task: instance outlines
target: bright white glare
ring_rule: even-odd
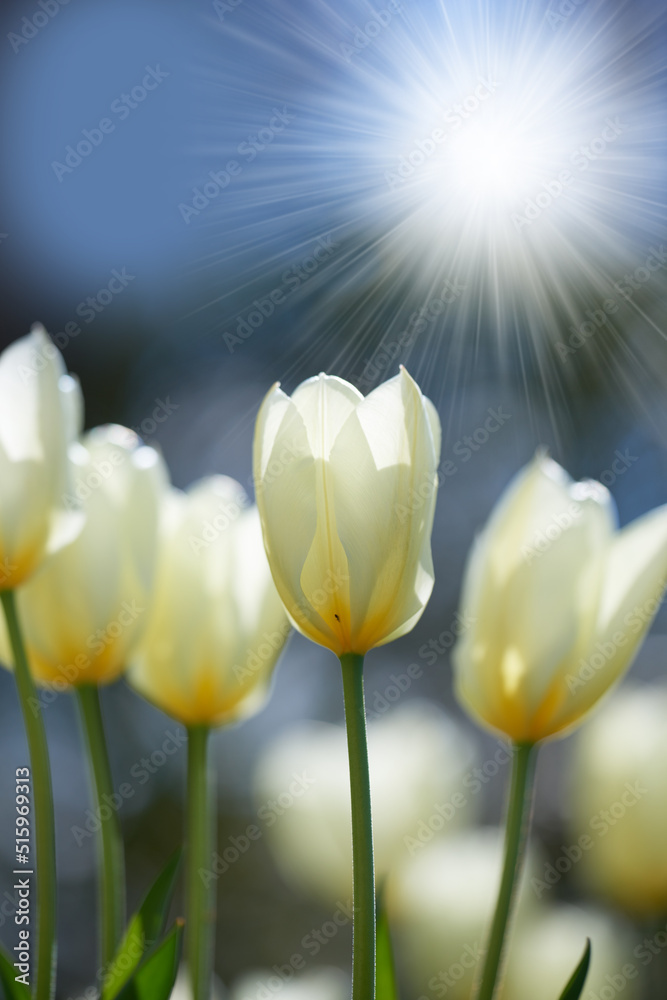
[[[223,27],[230,47],[220,71],[223,84],[243,102],[258,83],[247,79],[249,64],[266,68],[265,105],[257,114],[255,131],[265,125],[278,91],[296,117],[270,147],[245,167],[232,197],[219,200],[220,218],[211,211],[206,231],[218,242],[206,265],[216,258],[226,273],[247,259],[262,290],[259,260],[281,269],[301,260],[321,233],[331,234],[337,248],[304,288],[321,291],[308,322],[313,356],[329,338],[328,329],[349,333],[350,370],[363,373],[379,328],[406,361],[414,343],[453,372],[484,337],[494,341],[507,364],[526,373],[533,362],[546,382],[556,361],[556,377],[573,377],[581,355],[571,346],[602,316],[606,327],[594,346],[622,342],[621,330],[638,316],[658,338],[663,334],[634,291],[646,273],[646,293],[658,297],[666,272],[651,270],[664,245],[667,108],[664,101],[664,12],[649,3],[600,0],[590,4],[514,3],[422,0],[377,11],[361,0],[281,0],[266,8],[261,48],[254,34],[260,24],[242,5]],[[220,163],[231,157],[250,129],[245,116],[241,127],[231,118],[233,141],[216,155]],[[433,306],[433,317],[409,326],[412,317]],[[369,366],[379,379],[387,370]]]
[[[517,136],[506,132],[500,124],[483,126],[473,125],[454,138],[451,144],[448,164],[451,183],[461,195],[469,200],[472,207],[482,201],[495,206],[502,204],[510,205],[529,188],[531,178],[535,173],[538,159],[534,150],[529,143]]]

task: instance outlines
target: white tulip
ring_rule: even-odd
[[[271,673],[289,632],[289,624],[275,588],[263,548],[259,517],[255,507],[249,507],[241,485],[226,477],[214,476],[196,483],[187,493],[172,489],[166,499],[161,526],[161,541],[154,600],[146,632],[135,655],[129,678],[138,690],[162,709],[187,725],[222,725],[257,711],[266,699]]]
[[[14,589],[32,575],[47,557],[72,539],[81,528],[82,518],[77,512],[67,509],[65,498],[69,483],[68,447],[76,438],[81,420],[82,402],[78,382],[67,375],[62,357],[42,327],[36,326],[29,335],[18,340],[5,349],[0,357],[0,590]]]
[[[478,721],[522,744],[554,736],[574,726],[629,667],[661,601],[667,575],[667,505],[647,513],[619,531],[609,492],[598,482],[573,483],[561,467],[540,454],[509,485],[473,547],[465,574],[462,609],[474,622],[459,640],[453,656],[457,694]]]
[[[168,481],[164,464],[156,451],[144,445],[133,431],[114,424],[93,429],[70,451],[75,464],[75,482],[66,498],[73,509],[78,504],[86,519],[80,535],[54,555],[19,591],[19,608],[34,678],[57,689],[70,684],[106,683],[115,679],[127,666],[129,655],[147,621],[155,569],[158,509]],[[6,655],[7,640],[0,622],[0,647]]]
[[[294,626],[312,640],[340,654],[363,654],[408,632],[419,619],[430,596],[434,582],[430,543],[437,484],[440,426],[436,410],[404,368],[400,375],[383,384],[364,398],[352,385],[338,378],[321,375],[303,382],[289,398],[276,384],[264,400],[257,419],[254,449],[254,478],[266,549],[276,586]]]

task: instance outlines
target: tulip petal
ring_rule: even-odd
[[[573,651],[586,649],[594,629],[606,553],[614,525],[614,510],[608,492],[602,487],[573,483],[559,466],[539,455],[509,486],[473,550],[466,576],[462,607],[474,624],[462,637],[453,656],[460,696],[488,723],[519,740],[532,739],[534,728],[546,725],[545,719],[568,696],[563,675]]]
[[[329,607],[331,594],[346,586],[347,565],[333,572],[329,565],[320,563],[322,530],[318,533],[324,514],[322,503],[317,507],[314,500],[318,490],[322,496],[322,471],[318,471],[302,416],[295,404],[277,387],[272,387],[260,409],[256,425],[253,462],[257,504],[262,522],[265,547],[276,587],[291,621],[314,641],[335,648],[340,648],[339,623],[335,620],[336,608]],[[310,561],[304,577],[304,561],[309,553]]]
[[[161,556],[153,612],[129,674],[133,684],[150,699],[183,723],[216,725],[237,720],[257,709],[266,696],[272,669],[289,632],[282,603],[274,586],[264,551],[257,508],[247,506],[241,485],[226,477],[216,476],[198,482],[186,495],[172,489],[163,515]]]
[[[589,645],[590,652],[576,662],[570,672],[569,683],[570,694],[558,720],[561,725],[567,725],[577,720],[622,676],[631,663],[659,608],[667,581],[667,504],[640,517],[617,533],[609,549],[605,569],[605,578],[595,632]]]
[[[340,430],[349,416],[364,399],[363,395],[354,387],[340,378],[322,373],[301,383],[292,395],[291,399],[301,415],[308,437],[313,458],[328,461],[333,446]]]
[[[346,421],[331,452],[331,460],[337,528],[348,559],[350,580],[351,649],[361,653],[407,631],[419,618],[434,586],[430,539],[437,486],[436,468],[438,457],[433,439],[433,424],[437,430],[439,423],[434,407],[429,410],[417,385],[403,368],[401,374],[375,389]]]

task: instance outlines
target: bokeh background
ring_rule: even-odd
[[[162,450],[178,487],[216,471],[237,477],[251,493],[251,438],[258,403],[276,379],[288,390],[322,369],[368,390],[405,364],[439,409],[443,427],[441,482],[433,539],[437,585],[415,632],[367,657],[367,699],[379,726],[395,721],[380,767],[390,768],[382,813],[404,812],[388,867],[423,863],[394,890],[398,958],[406,1000],[461,995],[441,977],[475,936],[450,953],[432,945],[416,914],[442,866],[470,874],[451,889],[458,902],[475,897],[474,864],[427,855],[402,839],[460,786],[469,769],[494,759],[499,744],[467,723],[453,698],[449,661],[464,561],[471,542],[510,477],[543,445],[574,476],[601,479],[614,495],[622,524],[667,500],[667,351],[665,327],[665,19],[663,5],[647,0],[492,2],[267,0],[14,1],[2,4],[1,19],[0,299],[3,305],[2,347],[42,321],[83,383],[87,424],[125,423]],[[307,976],[326,965],[347,975],[351,927],[344,923],[313,955],[303,938],[332,920],[340,898],[315,872],[332,870],[332,847],[313,819],[311,877],[291,871],[284,851],[302,852],[296,803],[218,878],[218,976],[239,1000],[289,994],[285,976],[262,988],[262,973],[303,953]],[[295,635],[278,665],[271,701],[258,717],[215,737],[221,853],[290,782],[288,753],[285,786],[265,761],[282,759],[273,746],[309,720],[341,725],[342,699],[336,660]],[[115,778],[137,789],[121,809],[133,906],[182,837],[185,746],[168,756],[159,749],[180,727],[141,701],[120,681],[102,692]],[[58,820],[60,997],[78,997],[95,979],[95,839],[72,831],[84,827],[91,802],[73,700],[62,694],[44,712],[52,750]],[[658,997],[667,982],[667,961],[660,946],[645,967],[632,948],[667,925],[667,894],[639,915],[584,883],[575,864],[546,893],[525,889],[554,921],[552,941],[576,925],[575,954],[587,933],[612,957],[595,996]],[[581,776],[574,738],[548,747],[541,760],[535,832],[537,876],[579,837],[572,789]],[[508,769],[499,766],[474,797],[474,809],[439,828],[432,839],[486,856],[480,841],[500,820]],[[0,676],[0,795],[8,802],[14,771],[27,757],[11,676]],[[661,678],[667,661],[667,615],[662,610],[631,674],[635,686]],[[0,812],[0,938],[12,947],[11,815]],[[305,981],[304,996],[345,995],[334,972],[327,984]],[[431,900],[429,924],[445,937],[451,916]],[[407,806],[391,785],[406,779],[424,792]],[[625,945],[639,975],[618,987]],[[481,893],[492,894],[495,855],[483,872]],[[396,699],[393,691],[412,663],[419,668]]]

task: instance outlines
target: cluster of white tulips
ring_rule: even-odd
[[[103,999],[128,996],[166,1000],[174,986],[184,939],[188,989],[193,1000],[210,1000],[213,982],[215,905],[210,879],[201,878],[213,859],[214,812],[207,749],[210,730],[256,712],[268,699],[271,674],[292,627],[340,658],[346,716],[352,837],[345,864],[353,880],[352,1000],[369,1000],[394,987],[386,940],[375,955],[378,915],[363,677],[364,654],[410,631],[421,616],[434,588],[431,535],[438,483],[440,424],[435,408],[404,369],[365,397],[344,380],[322,374],[301,384],[290,397],[274,385],[258,410],[253,459],[256,507],[233,479],[212,475],[183,492],[172,487],[162,457],[126,428],[111,424],[83,434],[83,403],[79,387],[43,330],[37,328],[0,356],[0,592],[4,613],[0,642],[1,661],[14,670],[28,740],[37,908],[22,950],[31,955],[27,970],[0,950],[0,979],[10,1000],[51,1000],[55,986],[56,888],[50,765],[40,706],[40,688],[73,689],[81,711],[97,802],[114,793],[97,689],[124,674],[135,690],[188,728],[185,919],[164,930],[179,859],[171,859],[137,913],[126,923],[122,839],[115,815],[101,825],[100,837],[99,912]],[[457,696],[475,720],[504,739],[511,782],[500,889],[484,946],[472,962],[477,1000],[496,998],[521,938],[505,948],[526,852],[537,746],[570,731],[626,672],[660,604],[667,576],[667,506],[618,531],[610,493],[597,482],[573,483],[555,462],[540,454],[512,480],[475,542],[464,577],[461,612],[472,625],[461,634],[453,656]],[[468,739],[455,727],[424,742],[391,777],[396,806],[379,818],[377,846],[382,876],[389,875],[392,839],[404,837],[425,754],[440,755],[442,774],[461,773],[473,758]],[[597,852],[588,877],[625,902],[642,882],[635,846],[641,811],[622,839]],[[651,845],[657,873],[646,889],[667,902],[667,855],[659,841]],[[582,960],[561,995],[570,999],[581,996],[591,955],[581,940]],[[585,758],[595,781],[613,783],[603,749]],[[593,747],[613,744],[614,724],[589,733]],[[302,862],[306,871],[314,828],[304,815]],[[336,737],[322,736],[325,757],[338,753]],[[609,874],[621,852],[620,882]],[[655,718],[638,702],[629,712]],[[291,761],[307,745],[291,744]]]

